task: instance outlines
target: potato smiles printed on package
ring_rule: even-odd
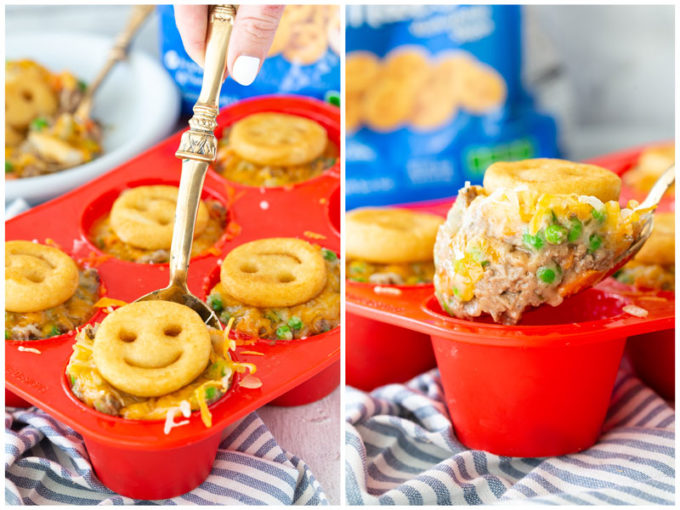
[[[326,53],[329,47],[337,53],[339,49],[338,41],[340,33],[339,6],[313,5],[287,5],[281,18],[272,44],[269,51],[269,56],[280,55],[290,63],[302,65],[312,64],[320,60]]]
[[[347,132],[353,132],[363,124],[376,131],[387,132],[406,126],[422,131],[429,131],[439,128],[454,119],[460,110],[475,115],[481,115],[494,111],[504,104],[507,94],[507,88],[502,76],[492,67],[480,62],[470,54],[463,51],[445,52],[438,55],[425,55],[423,48],[406,45],[394,49],[381,60],[375,55],[366,51],[355,51],[347,55],[346,74],[346,92]]]

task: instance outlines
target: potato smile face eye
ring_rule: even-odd
[[[159,185],[155,186],[142,186],[125,191],[115,202],[111,211],[111,226],[116,234],[122,241],[138,248],[153,250],[169,249],[172,241],[172,232],[174,225],[174,217],[178,192],[178,188],[173,186]],[[209,214],[205,205],[201,200],[199,206],[194,233],[194,237],[198,237],[208,226]]]
[[[242,245],[230,252],[223,262],[221,270],[221,282],[232,296],[243,303],[258,307],[276,307],[293,306],[310,300],[320,292],[326,283],[327,271],[321,250],[302,240],[289,238],[272,238],[252,242]]]
[[[70,257],[56,248],[26,241],[10,241],[5,244],[5,310],[12,312],[35,312],[48,309],[67,301],[76,291],[79,279],[77,265]]]
[[[155,397],[169,394],[187,385],[202,373],[208,364],[211,348],[210,334],[199,315],[188,307],[175,303],[160,301],[148,301],[129,304],[108,315],[100,325],[94,340],[94,361],[102,377],[115,387],[132,395],[143,397]]]

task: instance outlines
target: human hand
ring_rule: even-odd
[[[227,59],[227,70],[234,80],[242,85],[250,85],[255,79],[271,45],[281,16],[285,5],[240,5],[238,10],[229,44]],[[175,20],[186,51],[195,62],[203,67],[204,63],[205,47],[208,19],[208,5],[174,5]]]

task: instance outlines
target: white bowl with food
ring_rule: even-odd
[[[60,146],[41,148],[48,151],[44,157],[41,151],[37,159],[57,158],[27,172],[33,176],[12,178],[13,166],[10,152],[16,159],[16,151],[25,146],[15,140],[11,142],[10,137],[16,135],[9,128],[12,94],[25,94],[25,89],[8,91],[6,80],[6,164],[5,197],[8,202],[20,197],[33,204],[53,198],[89,181],[128,160],[167,136],[175,129],[180,112],[180,97],[177,88],[159,62],[147,55],[133,49],[126,60],[117,64],[96,93],[91,118],[100,125],[101,136],[97,138],[102,151],[90,160],[87,155],[83,158],[76,152],[70,153]],[[6,63],[25,59],[34,61],[53,73],[67,71],[86,84],[91,82],[104,64],[114,41],[110,38],[84,33],[42,32],[8,36],[6,40]],[[22,128],[19,122],[19,136],[27,138],[32,131],[35,144],[40,142],[41,133],[36,133],[35,126]],[[8,143],[13,143],[14,149],[7,150]],[[52,170],[64,166],[68,168],[52,172]],[[42,116],[37,124],[44,123]],[[37,85],[36,92],[42,90]]]

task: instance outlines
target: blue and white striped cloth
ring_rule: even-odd
[[[577,454],[548,458],[511,458],[467,449],[456,439],[447,413],[438,371],[434,370],[415,378],[404,385],[393,384],[376,389],[370,395],[349,387],[346,399],[346,495],[348,504],[452,505],[505,503],[510,504],[674,504],[675,473],[674,468],[674,410],[633,375],[626,362],[619,372],[602,436],[597,444],[588,450]]]
[[[80,435],[36,408],[24,409],[6,408],[5,441],[5,470],[6,474],[5,495],[7,504],[70,504],[74,505],[117,504],[136,504],[143,502],[120,496],[103,486],[94,473]],[[232,504],[327,505],[328,501],[321,487],[304,462],[281,449],[268,429],[256,413],[252,413],[234,426],[230,427],[228,435],[220,445],[211,474],[199,487],[180,497],[154,502],[160,504],[228,505]]]

